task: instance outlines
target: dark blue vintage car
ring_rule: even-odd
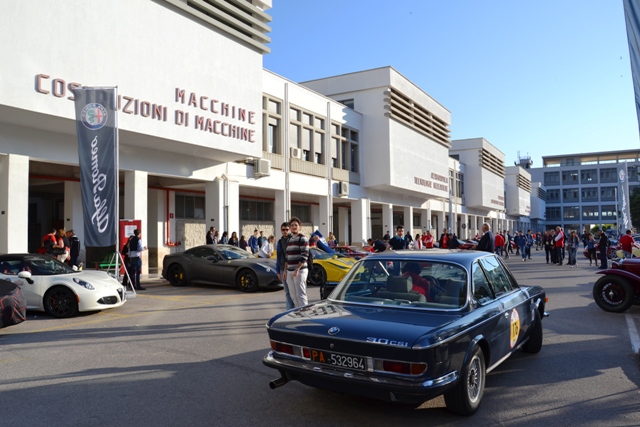
[[[539,286],[520,286],[500,258],[487,252],[434,250],[427,251],[391,251],[371,255],[359,261],[325,301],[282,313],[272,318],[267,325],[272,350],[263,359],[264,364],[279,371],[280,378],[273,380],[270,385],[274,389],[293,379],[311,386],[391,401],[421,402],[443,394],[448,409],[455,414],[470,415],[477,410],[483,395],[486,373],[493,369],[519,348],[531,353],[540,352],[543,336],[541,320],[545,315],[546,292]]]

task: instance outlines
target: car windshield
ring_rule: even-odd
[[[312,253],[314,260],[330,259],[334,257],[334,255],[342,256],[341,255],[343,254],[337,254],[339,253],[334,254],[330,254],[322,250],[317,248],[311,247],[310,250]]]
[[[231,246],[220,249],[220,252],[223,257],[228,260],[232,259],[255,258],[253,254],[249,252],[239,248]]]
[[[42,275],[54,275],[74,273],[74,270],[70,267],[54,258],[50,257],[26,257],[25,259],[28,263],[33,274]]]
[[[438,261],[388,259],[380,257],[374,259],[368,258],[359,261],[330,295],[330,299],[339,301],[365,303],[380,305],[389,305],[444,309],[456,309],[461,308],[466,304],[468,283],[466,270],[459,265]]]

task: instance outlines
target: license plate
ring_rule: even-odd
[[[360,370],[367,370],[366,362],[364,357],[332,353],[311,349],[310,354],[312,361],[330,365],[344,368]]]

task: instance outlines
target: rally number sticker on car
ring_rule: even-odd
[[[520,320],[519,315],[516,308],[511,312],[510,323],[510,347],[512,348],[516,345],[518,338],[520,330]]]

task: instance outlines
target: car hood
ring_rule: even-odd
[[[330,337],[355,341],[370,342],[372,338],[387,340],[389,344],[400,343],[404,346],[413,346],[417,340],[426,335],[433,335],[434,340],[438,339],[440,331],[447,330],[451,333],[450,328],[444,328],[462,317],[459,313],[444,313],[418,309],[408,309],[385,307],[368,306],[345,303],[334,303],[327,300],[298,309],[283,313],[271,319],[267,325],[272,331],[301,334],[308,336]]]
[[[106,287],[110,288],[117,287],[115,288],[122,286],[118,281],[103,271],[91,270],[84,270],[72,273],[64,276],[72,280],[76,278],[86,281],[94,286],[101,287]]]

